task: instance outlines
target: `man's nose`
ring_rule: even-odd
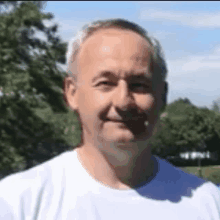
[[[129,88],[129,85],[124,81],[120,81],[118,85],[118,87],[115,92],[113,100],[113,103],[116,109],[118,109],[122,111],[127,111],[133,109],[135,106],[135,102],[132,93]]]

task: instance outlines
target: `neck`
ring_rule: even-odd
[[[146,147],[147,144],[141,143],[117,144],[109,143],[99,143],[98,147],[89,143],[83,145],[78,149],[77,153],[80,160],[85,169],[89,172],[92,177],[101,182],[113,188],[123,189],[126,188],[132,188],[148,180],[152,176],[154,167],[154,163],[151,157],[151,152],[149,147]]]

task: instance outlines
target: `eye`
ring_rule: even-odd
[[[103,82],[100,82],[96,85],[99,86],[101,85],[102,86],[112,86],[115,84],[113,82],[107,81],[102,81]]]

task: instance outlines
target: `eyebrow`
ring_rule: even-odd
[[[133,74],[126,77],[127,79],[132,80],[138,80],[136,79],[141,80],[148,81],[152,82],[152,77],[146,72],[142,71],[140,72],[136,72],[136,73],[134,76]],[[110,71],[105,70],[107,71],[102,71],[97,74],[92,80],[93,83],[98,79],[102,77],[109,77],[118,78],[118,77],[114,72]]]

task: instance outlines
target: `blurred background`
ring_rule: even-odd
[[[160,156],[176,166],[201,177],[207,178],[215,183],[220,183],[220,85],[220,40],[220,2],[167,2],[149,1],[145,2],[131,1],[126,2],[64,1],[0,1],[0,156],[0,178],[36,166],[65,151],[73,149],[81,142],[81,131],[76,115],[65,106],[62,90],[66,67],[66,53],[68,41],[72,39],[80,28],[87,23],[98,19],[117,18],[123,18],[135,22],[145,28],[149,34],[157,38],[163,47],[169,70],[167,80],[169,85],[168,100],[168,105],[162,113],[161,118],[151,140],[153,154]]]

